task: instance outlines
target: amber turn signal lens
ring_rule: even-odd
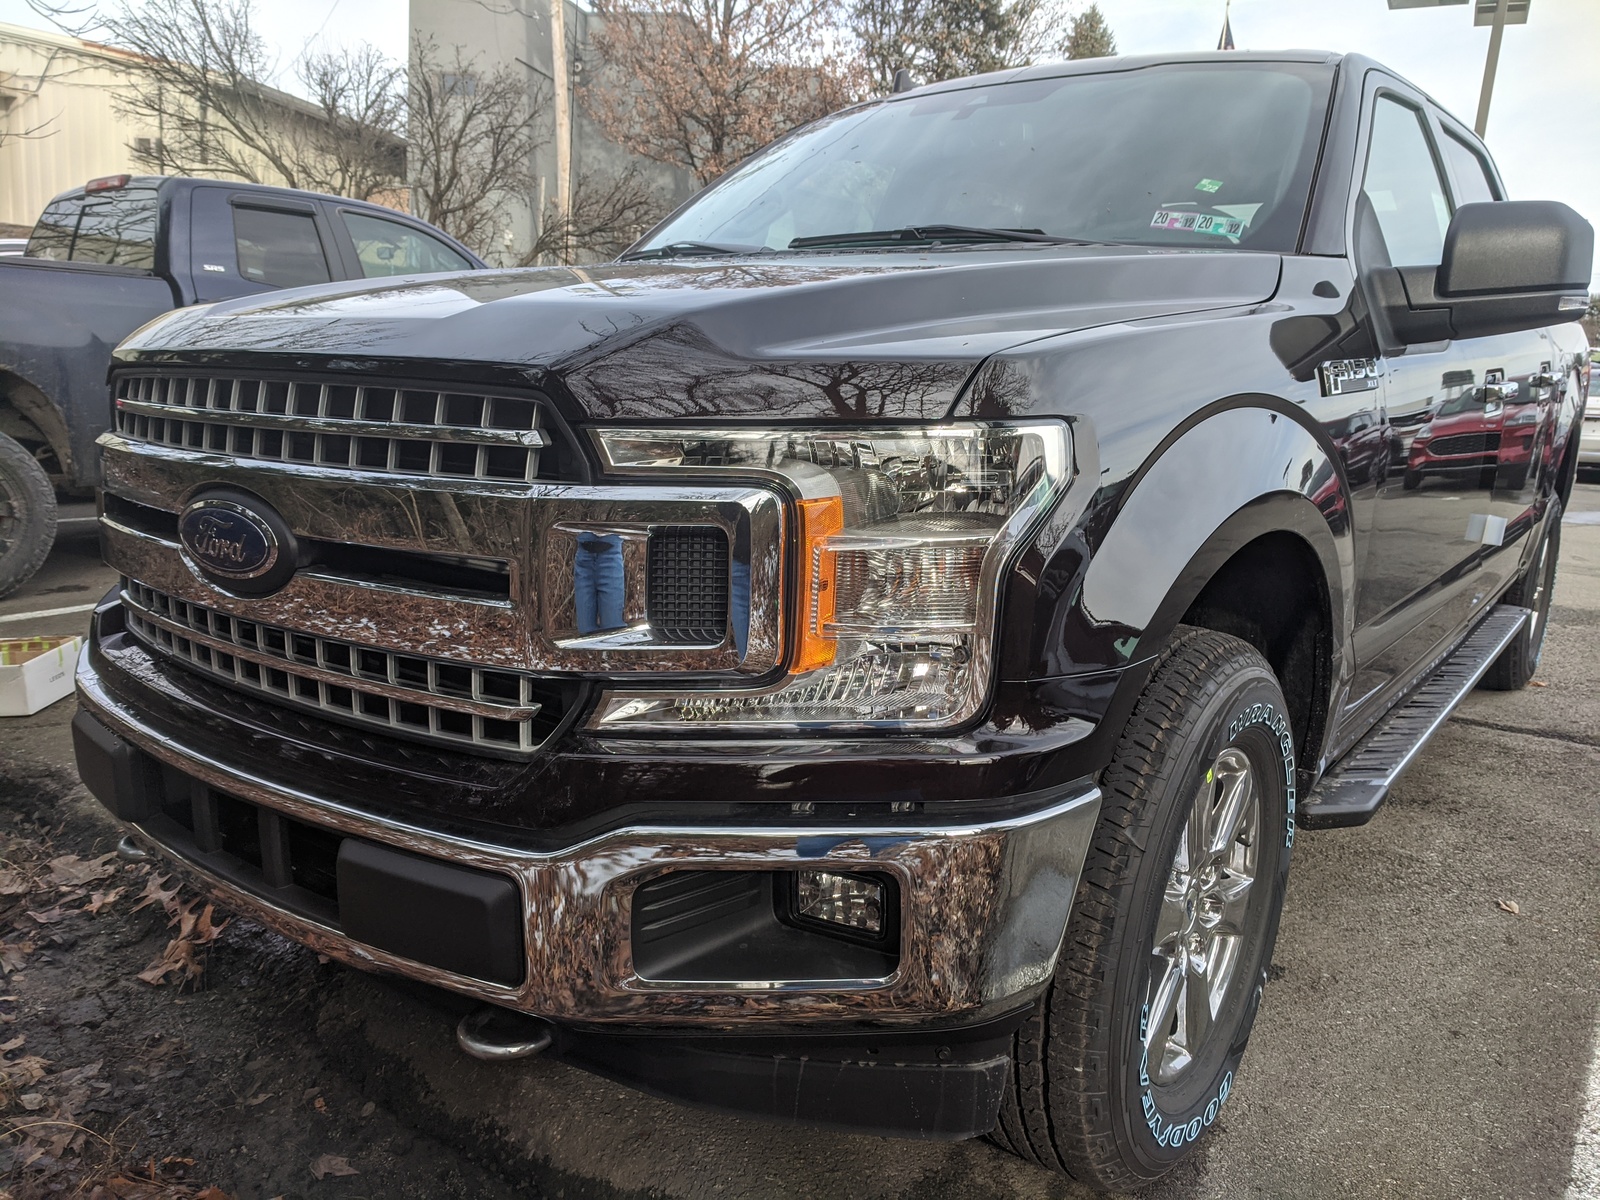
[[[801,578],[804,582],[795,654],[790,673],[800,674],[833,664],[837,651],[837,643],[823,632],[834,619],[837,587],[837,554],[826,546],[827,540],[842,532],[844,525],[843,503],[839,496],[798,501],[801,556]]]

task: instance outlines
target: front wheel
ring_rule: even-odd
[[[55,494],[48,477],[33,455],[23,445],[0,433],[0,597],[7,595],[29,579],[45,561],[54,542],[57,517]]]
[[[1259,1006],[1278,926],[1294,833],[1294,745],[1281,688],[1259,652],[1239,639],[1206,630],[1181,628],[1153,671],[1102,780],[1103,804],[1053,981],[1014,1039],[1013,1085],[1002,1105],[997,1141],[1024,1157],[1110,1191],[1138,1189],[1170,1171],[1215,1120],[1228,1097]]]

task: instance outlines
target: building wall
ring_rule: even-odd
[[[431,40],[447,55],[456,47],[487,71],[506,65],[525,74],[531,96],[547,94],[552,82],[550,2],[563,2],[570,63],[583,63],[592,74],[600,60],[591,38],[600,21],[569,0],[507,0],[491,5],[474,0],[409,0],[412,33]],[[670,209],[689,197],[696,188],[690,173],[636,156],[605,138],[588,114],[575,88],[571,99],[571,177],[615,175],[634,162],[659,191]],[[557,185],[553,106],[545,102],[536,108],[536,119],[542,123],[531,167],[540,182],[537,193],[515,208],[491,258],[506,263],[516,262],[534,241],[546,197],[553,196]]]
[[[73,39],[0,23],[0,223],[31,226],[52,196],[99,176],[139,172],[128,147],[135,137],[152,136],[115,110],[114,95],[125,84],[128,69],[114,52],[87,48]],[[34,137],[21,138],[22,131],[43,125]]]
[[[151,167],[136,163],[132,147],[138,138],[158,138],[159,130],[148,128],[119,109],[118,98],[129,93],[134,72],[140,69],[137,57],[115,49],[67,37],[0,23],[0,192],[0,224],[31,227],[50,198],[100,176],[123,174],[151,174]],[[315,118],[315,111],[292,96],[269,92],[281,105],[286,129]],[[261,156],[247,155],[247,164],[259,182],[282,185],[286,179]],[[402,195],[379,200],[397,207],[404,207]],[[26,130],[37,128],[34,136],[22,136]]]

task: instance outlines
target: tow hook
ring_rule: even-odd
[[[530,1057],[547,1049],[553,1041],[552,1026],[543,1019],[497,1006],[485,1005],[463,1017],[457,1028],[456,1035],[459,1048],[468,1055],[479,1060],[494,1062]]]

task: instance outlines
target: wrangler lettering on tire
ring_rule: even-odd
[[[1295,749],[1279,684],[1263,657],[1247,643],[1221,633],[1184,627],[1158,660],[1101,782],[1105,801],[1053,983],[1014,1039],[1013,1079],[995,1139],[1017,1153],[1091,1184],[1116,1190],[1144,1186],[1171,1169],[1218,1116],[1229,1097],[1266,983],[1294,837]]]

